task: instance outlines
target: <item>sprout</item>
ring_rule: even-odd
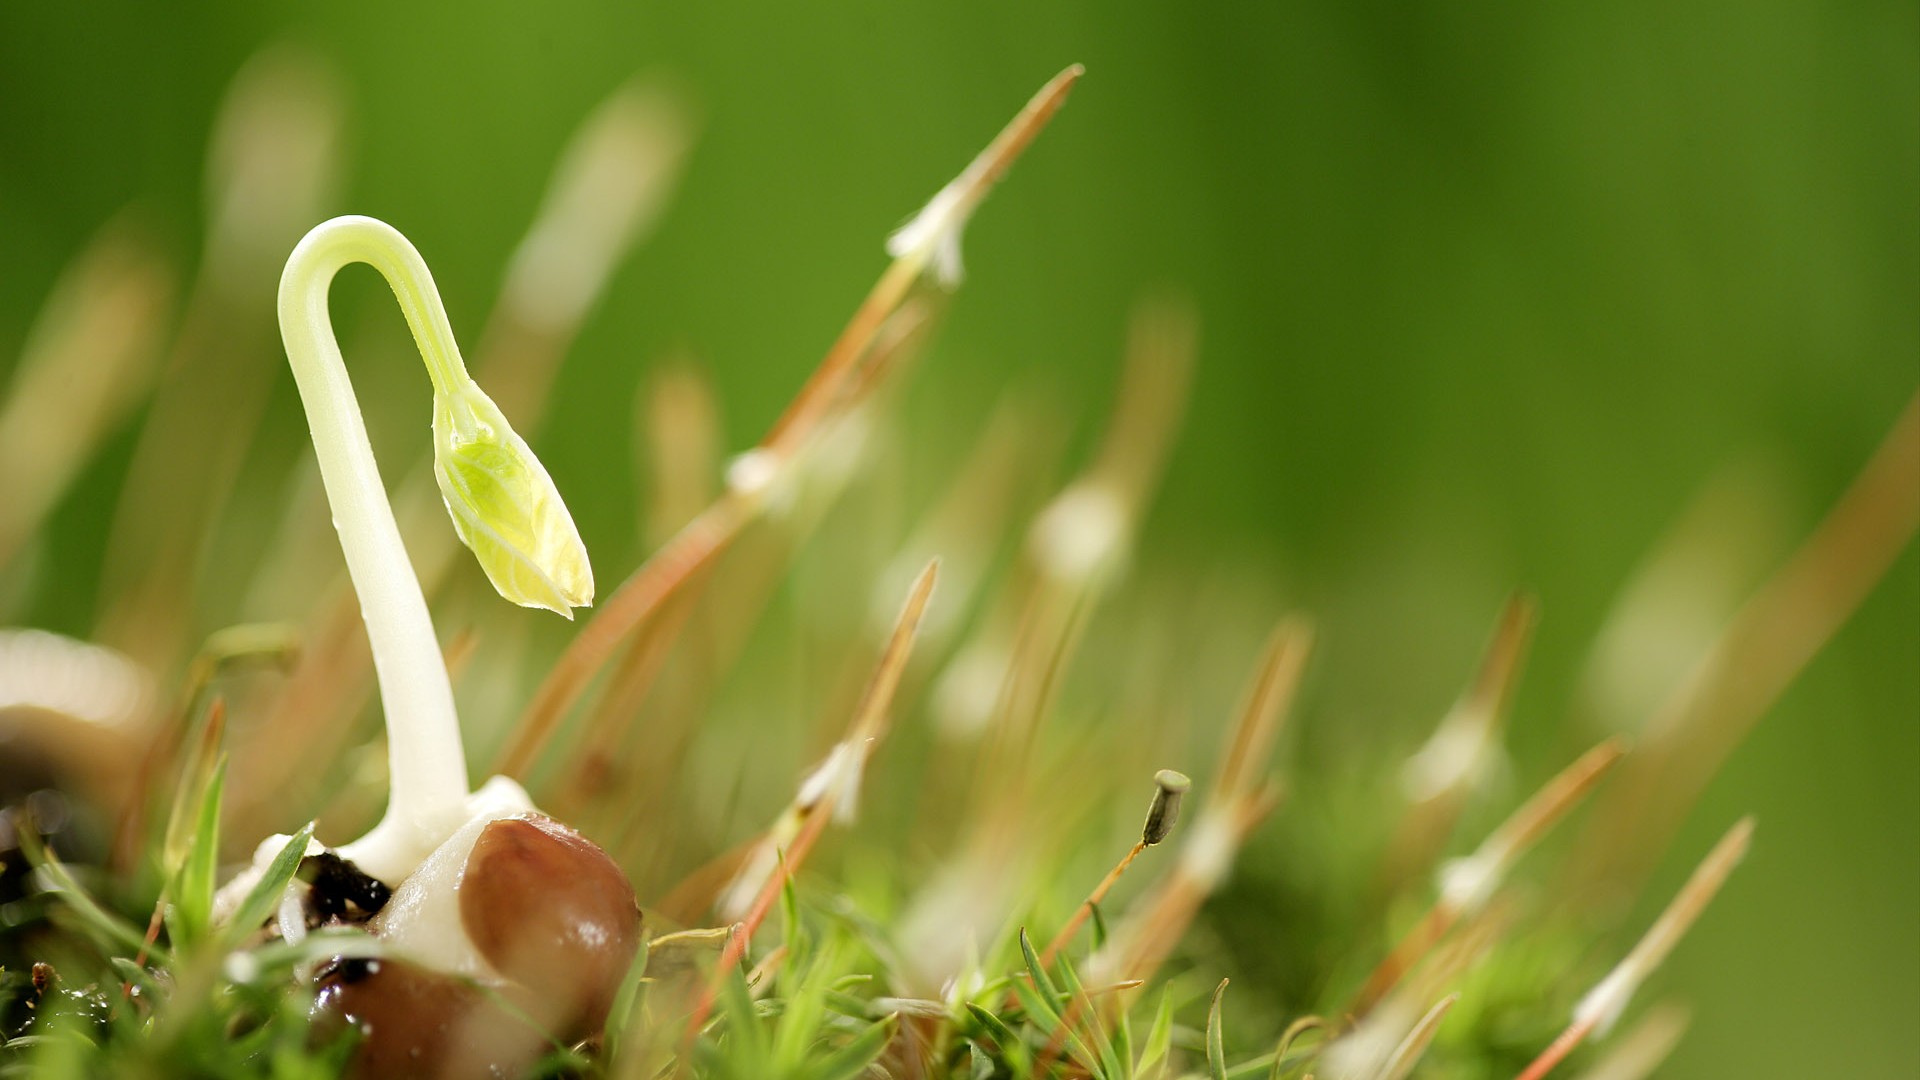
[[[498,776],[471,794],[451,687],[422,592],[402,543],[328,317],[327,296],[333,276],[349,262],[367,262],[385,276],[402,308],[433,383],[436,474],[455,527],[504,598],[566,614],[593,598],[587,555],[561,498],[539,461],[467,373],[431,275],[414,247],[391,226],[367,217],[341,217],[319,224],[295,247],[280,281],[279,312],[283,339],[308,420],[321,474],[372,649],[387,727],[391,793],[386,815],[370,834],[340,850],[369,875],[395,886],[462,826],[482,816],[505,816],[532,809],[519,785]]]
[[[389,737],[391,796],[386,814],[371,833],[339,849],[339,856],[391,889],[369,923],[377,936],[406,958],[341,967],[322,977],[314,1015],[319,1026],[348,1023],[362,1034],[355,1070],[364,1076],[500,1074],[524,1068],[545,1044],[537,1033],[550,1029],[575,1042],[599,1032],[638,943],[639,912],[624,876],[603,850],[536,812],[518,783],[498,775],[471,793],[449,680],[421,590],[401,540],[327,316],[327,293],[334,274],[349,262],[369,262],[391,283],[423,356],[434,388],[435,473],[454,526],[504,598],[566,615],[592,601],[592,578],[584,546],[547,472],[490,399],[468,377],[430,274],[415,249],[393,228],[370,218],[347,216],[316,226],[290,255],[280,288],[281,331],[308,418],[321,474],[372,647]],[[301,936],[306,920],[301,905],[282,900],[278,921],[289,941]],[[255,869],[228,886],[227,895],[251,888],[263,864],[256,856]]]

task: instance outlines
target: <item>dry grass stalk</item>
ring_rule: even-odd
[[[1689,1022],[1688,1010],[1679,1005],[1665,1003],[1655,1007],[1626,1034],[1620,1037],[1604,1056],[1583,1074],[1580,1080],[1645,1080],[1665,1061],[1684,1035]]]
[[[715,497],[724,444],[719,404],[709,373],[688,357],[675,357],[656,367],[641,383],[635,402],[634,428],[641,449],[639,474],[648,478],[641,533],[649,545],[659,545],[694,517]]]
[[[1781,481],[1763,461],[1738,459],[1718,470],[1698,489],[1620,589],[1587,652],[1576,684],[1574,713],[1578,721],[1604,733],[1640,735],[1670,693],[1700,661],[1743,602],[1791,548],[1797,526],[1790,528]]]
[[[1137,857],[1149,847],[1163,842],[1171,832],[1178,817],[1180,804],[1192,782],[1183,775],[1167,769],[1155,774],[1156,790],[1141,837],[1109,871],[1040,953],[1041,967],[1049,967],[1057,955],[1070,941]]]
[[[8,564],[35,533],[97,445],[140,399],[152,381],[152,368],[173,288],[172,274],[123,221],[106,225],[61,274],[29,333],[0,406],[0,459],[9,463],[5,498],[0,500],[0,568]]]
[[[542,414],[551,380],[579,328],[630,251],[651,235],[681,176],[695,135],[689,109],[659,78],[633,77],[598,105],[574,135],[557,164],[532,225],[512,255],[500,293],[477,349],[476,373],[503,410],[530,418]]]
[[[700,570],[711,564],[762,507],[767,488],[817,434],[836,406],[844,406],[842,390],[926,268],[931,254],[917,249],[893,260],[787,409],[756,448],[734,463],[726,492],[626,579],[605,601],[598,615],[582,629],[551,669],[525,711],[495,770],[508,775],[525,775],[589,683],[626,637],[650,618]],[[1082,70],[1076,66],[1050,81],[963,175],[970,200],[977,202],[1062,103]]]
[[[1039,479],[1048,475],[1065,438],[1059,425],[1047,424],[1029,401],[1009,394],[998,403],[946,489],[913,527],[874,584],[873,625],[883,632],[893,617],[894,597],[923,563],[937,553],[942,561],[944,603],[923,630],[923,652],[941,647],[973,607],[975,595],[1015,513],[1037,489]]]
[[[1348,1014],[1344,1019],[1345,1030],[1331,1033],[1323,1051],[1330,1075],[1373,1078],[1384,1074],[1400,1048],[1419,1027],[1422,1015],[1430,1008],[1429,1004],[1456,986],[1479,965],[1510,935],[1514,924],[1514,905],[1497,902],[1462,920],[1457,933],[1433,950],[1429,961],[1387,993],[1376,1008],[1361,1018]]]
[[[1187,837],[1170,876],[1117,927],[1107,946],[1093,956],[1088,969],[1103,976],[1149,980],[1185,933],[1202,903],[1224,880],[1245,837],[1278,804],[1278,785],[1265,775],[1280,728],[1296,694],[1313,638],[1311,626],[1301,617],[1289,617],[1275,629],[1257,666],[1236,722],[1228,733],[1216,781]]]
[[[1314,630],[1304,617],[1292,616],[1282,621],[1270,635],[1220,761],[1208,799],[1209,806],[1228,804],[1249,795],[1268,769],[1282,723],[1290,713],[1313,644]]]
[[[647,725],[646,751],[630,762],[618,761],[617,735],[634,725],[687,620],[692,619],[704,583],[695,581],[684,596],[636,634],[609,681],[587,729],[602,733],[596,742],[575,751],[575,783],[559,785],[551,799],[582,808],[619,778],[626,792],[618,821],[600,833],[612,841],[608,850],[631,855],[614,833],[653,833],[639,822],[657,823],[678,789],[671,783],[693,738],[700,709],[692,702],[656,709]],[[648,477],[639,534],[650,547],[663,542],[717,496],[723,445],[718,404],[708,373],[689,359],[682,357],[667,361],[641,382],[635,404],[639,475]],[[711,681],[719,667],[710,631],[685,634],[681,683]],[[635,858],[620,858],[621,864],[633,867]]]
[[[889,314],[896,309],[936,256],[932,247],[923,245],[894,251],[896,257],[818,366],[760,444],[761,448],[788,456],[810,437],[839,392],[841,382],[850,375]],[[1065,69],[1044,85],[941,195],[952,194],[955,204],[945,228],[955,231],[963,227],[967,216],[1001,178],[1056,113],[1085,69],[1077,64]]]
[[[265,409],[276,368],[272,294],[282,261],[303,230],[322,214],[337,187],[345,112],[336,74],[318,58],[281,46],[260,51],[238,72],[221,104],[208,149],[205,235],[202,260],[164,364],[165,374],[142,425],[114,517],[102,572],[102,594],[114,600],[103,613],[96,635],[153,667],[169,670],[192,645],[196,586],[215,582],[201,573],[212,531],[230,497]]]
[[[1001,771],[1024,769],[1032,736],[1048,707],[1050,676],[1072,655],[1071,641],[1095,602],[1113,585],[1129,556],[1134,532],[1152,494],[1184,409],[1198,348],[1197,318],[1185,302],[1156,296],[1137,305],[1130,325],[1125,366],[1116,402],[1092,462],[1036,514],[1027,535],[1021,567],[980,637],[953,660],[935,692],[943,731],[968,738],[985,733],[999,769],[983,770],[983,775],[1005,775],[1011,784],[1025,778]],[[986,791],[982,804],[999,796]]]
[[[1529,595],[1516,593],[1507,599],[1475,677],[1421,749],[1407,761],[1401,777],[1410,804],[1387,860],[1385,892],[1393,892],[1407,879],[1423,873],[1447,839],[1465,805],[1502,761],[1501,739],[1514,689],[1538,618],[1538,603]]]
[[[714,573],[711,563],[683,584],[657,617],[645,622],[613,669],[606,686],[590,711],[583,732],[570,741],[557,773],[566,779],[555,786],[559,796],[584,809],[611,786],[670,793],[674,767],[691,742],[698,711],[689,708],[648,726],[645,747],[624,747],[667,659],[701,601]],[[792,554],[818,526],[858,464],[849,460],[849,469],[815,468],[818,482],[786,502],[780,514],[770,515],[780,534],[758,548],[748,543],[733,545],[725,597],[709,609],[702,677],[711,683],[730,669],[787,571]],[[874,409],[872,398],[883,381],[882,372],[894,370],[921,343],[929,318],[927,305],[909,301],[898,310],[871,347],[858,387],[849,388],[846,410],[835,422],[832,439],[859,443],[866,413]],[[643,806],[633,805],[618,824],[624,829],[648,819]]]
[[[689,1043],[705,1022],[718,991],[718,985],[742,959],[753,936],[838,809],[852,807],[866,759],[885,732],[888,714],[938,575],[938,561],[929,564],[914,584],[844,737],[820,769],[808,777],[790,809],[770,831],[764,843],[774,846],[776,860],[771,872],[759,884],[752,903],[723,950],[714,980],[695,1008],[687,1029]]]
[[[1342,1036],[1326,1045],[1318,1057],[1328,1076],[1341,1080],[1385,1080],[1399,1067],[1411,1068],[1425,1050],[1440,1020],[1458,998],[1458,994],[1450,994],[1427,1006],[1431,996],[1421,997],[1411,988],[1392,997],[1382,1008]]]
[[[1612,739],[1595,746],[1544,785],[1487,837],[1473,854],[1448,864],[1441,873],[1439,897],[1423,918],[1399,942],[1368,978],[1347,1013],[1363,1018],[1460,919],[1482,910],[1520,858],[1564,818],[1597,784],[1625,752],[1620,740]]]
[[[854,723],[822,762],[802,783],[793,802],[759,843],[759,848],[720,902],[723,917],[746,917],[749,901],[757,905],[773,877],[782,851],[790,863],[784,874],[791,875],[799,836],[812,820],[836,816],[845,823],[852,820],[865,762],[884,733],[887,715],[939,574],[939,561],[929,562],[912,586],[905,605],[855,713]]]
[[[1750,817],[1739,821],[1704,859],[1671,902],[1627,956],[1576,1005],[1571,1025],[1519,1075],[1518,1080],[1540,1080],[1590,1036],[1603,1036],[1618,1019],[1640,984],[1663,962],[1719,890],[1749,849],[1753,823]]]
[[[1914,397],[1860,474],[1814,532],[1728,624],[1707,656],[1667,701],[1583,839],[1585,851],[1574,863],[1580,876],[1569,892],[1590,897],[1630,896],[1664,852],[1683,815],[1725,759],[1872,590],[1920,526],[1920,395]]]

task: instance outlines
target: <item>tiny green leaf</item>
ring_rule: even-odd
[[[156,962],[165,962],[169,951],[157,945],[147,946],[142,932],[117,915],[104,908],[74,879],[70,870],[48,850],[39,836],[31,829],[21,829],[15,839],[29,864],[44,877],[48,889],[73,910],[83,929],[105,953],[116,947],[136,953],[144,948]]]
[[[1226,1080],[1226,1069],[1224,1053],[1221,1010],[1223,994],[1230,980],[1222,979],[1213,993],[1207,1022],[1206,1045],[1209,1074],[1213,1080]]]
[[[310,822],[293,836],[275,857],[236,910],[228,926],[228,937],[235,942],[244,938],[274,914],[287,887],[295,875],[314,833],[315,824]]]
[[[1101,1025],[1097,1012],[1070,960],[1062,956],[1058,964],[1061,984],[1081,1022],[1087,1025],[1097,1053],[1101,1075],[1117,1080],[1124,1077],[1124,1066],[1116,1049]]]
[[[1056,1004],[1059,1000],[1059,993],[1041,963],[1026,928],[1019,929],[1018,940],[1022,956],[1035,988],[1042,1000],[1048,1004],[1049,1010],[1056,1018],[1058,1016]]]
[[[823,945],[818,964],[801,966],[806,963],[790,951],[782,967],[781,984],[793,983],[784,1000],[785,1008],[773,1032],[772,1049],[773,1072],[778,1075],[792,1075],[800,1071],[825,1021],[829,1008],[825,999],[830,990],[829,974],[840,967],[837,939],[829,938]]]
[[[970,1063],[969,1080],[991,1080],[995,1073],[995,1069],[991,1057],[975,1043],[968,1043]]]
[[[898,1022],[898,1014],[892,1014],[875,1023],[827,1058],[810,1073],[811,1080],[853,1080],[865,1071],[882,1053],[895,1032]]]
[[[1001,1059],[1016,1077],[1026,1077],[1030,1071],[1032,1063],[1031,1054],[1028,1047],[1006,1023],[986,1008],[973,1002],[967,1002],[965,1007],[982,1029],[986,1038],[996,1045]],[[976,1040],[972,1045],[978,1050],[979,1046]]]
[[[1302,1033],[1326,1026],[1324,1020],[1316,1016],[1306,1016],[1295,1020],[1286,1028],[1275,1049],[1269,1080],[1279,1080],[1286,1062],[1286,1058],[1293,1044]]]
[[[736,965],[722,978],[722,1002],[724,1007],[730,1060],[744,1075],[766,1075],[770,1072],[771,1048],[767,1034],[759,1022],[761,1014],[750,992],[743,970]]]
[[[592,605],[594,586],[588,555],[569,512],[547,471],[489,398],[470,382],[434,396],[435,475],[457,534],[471,550],[501,597],[522,606],[546,608],[571,619],[572,609]]]
[[[1018,1045],[1019,1039],[1007,1024],[985,1007],[973,1002],[967,1002],[965,1007],[984,1030],[988,1037],[1000,1045],[1004,1054],[1010,1046]]]
[[[652,937],[642,937],[634,958],[615,995],[604,1034],[606,1052],[610,1060],[614,1060],[629,1029],[635,1025],[646,997],[647,984],[646,973],[651,953]]]
[[[1015,995],[1027,1011],[1029,1020],[1050,1036],[1058,1035],[1068,1052],[1097,1077],[1107,1076],[1096,1057],[1065,1019],[1060,1009],[1061,993],[1044,969],[1025,928],[1021,928],[1017,939],[1031,979],[1031,985],[1016,978],[1011,985]]]
[[[109,963],[125,984],[139,988],[141,992],[151,995],[156,991],[152,972],[128,958],[115,956],[107,958]]]
[[[1153,1080],[1164,1075],[1167,1058],[1171,1043],[1173,1014],[1171,988],[1165,988],[1162,992],[1156,1015],[1143,1047],[1137,1075],[1145,1080]]]
[[[210,927],[218,864],[219,827],[226,767],[225,755],[219,755],[215,760],[209,780],[200,794],[194,817],[195,823],[186,856],[175,877],[168,921],[176,945],[201,939]]]

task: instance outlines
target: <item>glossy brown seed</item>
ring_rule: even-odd
[[[597,1037],[639,945],[640,916],[630,885],[606,853],[570,829],[542,815],[530,814],[487,823],[470,851],[457,883],[460,920],[480,959],[508,982],[482,987],[465,978],[393,958],[342,961],[321,974],[313,1014],[316,1038],[331,1041],[351,1030],[359,1036],[349,1072],[360,1079],[518,1076],[556,1043],[568,1044]]]
[[[544,1003],[557,1031],[565,1038],[589,1037],[600,1030],[639,945],[641,918],[630,884],[609,856],[579,834],[550,818],[532,814],[492,822],[481,833],[470,855],[460,886],[460,913],[471,941],[490,965]]]
[[[312,1013],[314,1038],[322,1045],[332,1044],[351,1031],[358,1035],[349,1075],[370,1080],[515,1075],[532,1063],[547,1044],[540,1032],[470,982],[403,961],[388,959],[345,962],[322,976]],[[484,1043],[473,1041],[475,1031],[485,1034]]]

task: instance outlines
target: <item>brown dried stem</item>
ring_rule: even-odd
[[[1518,1080],[1541,1080],[1590,1035],[1606,1031],[1627,1005],[1636,987],[1664,961],[1723,885],[1750,847],[1753,819],[1746,818],[1737,823],[1708,854],[1630,953],[1576,1006],[1572,1024],[1518,1076]]]
[[[762,507],[760,486],[733,486],[621,584],[553,666],[527,708],[495,770],[516,777],[526,773],[597,672],[611,659],[620,642],[646,621],[699,570],[712,564]],[[775,470],[789,465],[843,400],[843,391],[892,314],[901,306],[926,269],[929,253],[921,249],[897,258],[888,266],[799,393],[751,454]],[[1075,65],[1048,83],[963,175],[970,198],[977,202],[1052,116],[1083,69]]]
[[[1920,527],[1920,395],[1914,396],[1860,474],[1814,532],[1728,624],[1710,651],[1654,718],[1638,751],[1582,840],[1587,851],[1574,863],[1580,876],[1568,891],[1589,898],[1631,895],[1664,851],[1683,814],[1726,758],[1863,601]]]
[[[730,936],[712,982],[703,993],[690,1018],[685,1039],[689,1045],[707,1019],[719,989],[719,981],[741,962],[752,937],[777,901],[786,883],[796,874],[830,819],[844,789],[841,783],[828,783],[817,798],[804,808],[800,829],[759,892],[752,906]],[[864,756],[885,733],[887,716],[938,575],[938,561],[930,563],[915,582],[842,742]]]
[[[1486,838],[1475,854],[1453,865],[1457,875],[1443,880],[1441,895],[1427,913],[1374,970],[1347,1012],[1356,1020],[1370,1012],[1414,965],[1418,964],[1462,916],[1478,910],[1498,887],[1509,868],[1562,819],[1594,788],[1625,752],[1620,739],[1610,739],[1594,747],[1545,784]]]

